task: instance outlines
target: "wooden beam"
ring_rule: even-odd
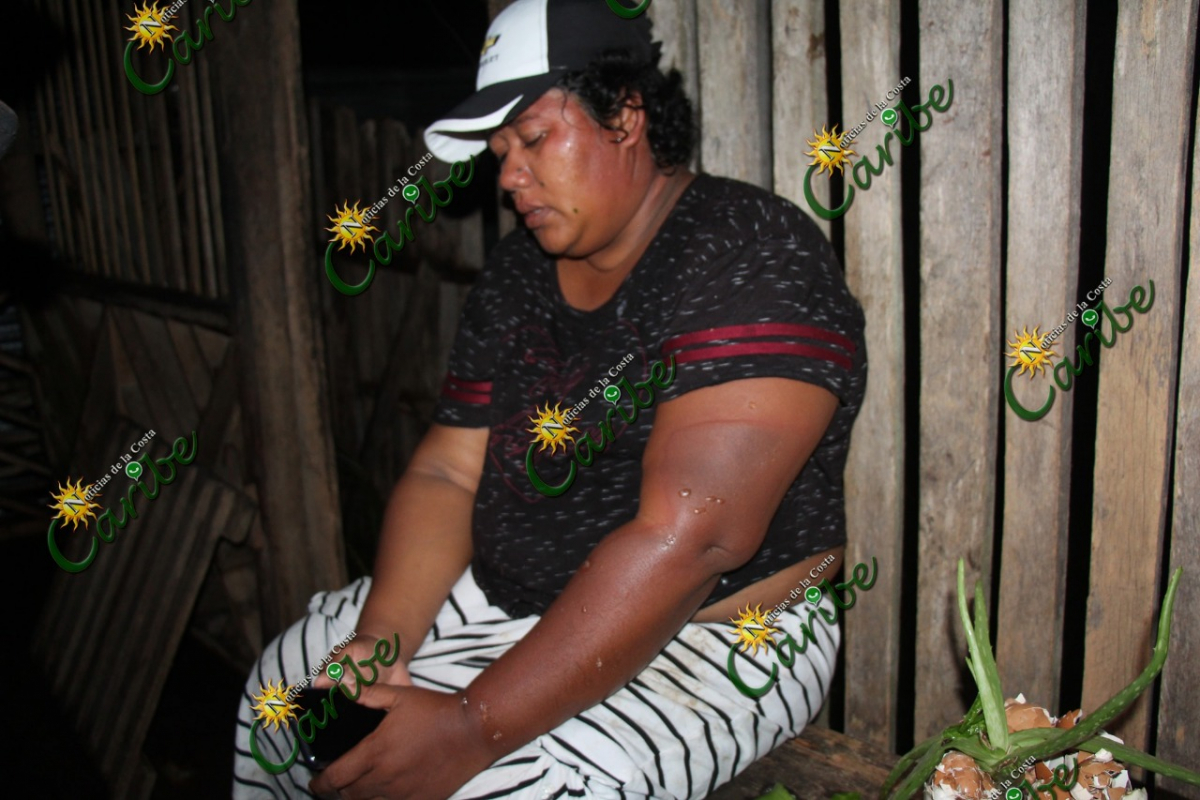
[[[921,158],[920,227],[921,231],[919,569],[914,735],[918,741],[960,718],[975,689],[962,663],[966,648],[957,617],[955,581],[957,560],[965,559],[970,583],[980,576],[989,584],[992,547],[999,394],[1001,234],[1001,165],[1003,146],[1002,2],[987,0],[965,6],[951,0],[921,0],[919,7],[921,38],[920,95],[924,103],[934,85],[942,86],[951,106],[945,112],[931,111],[930,129],[917,135]]]
[[[107,280],[69,272],[60,288],[66,294],[73,297],[85,298],[112,305],[138,310],[149,314],[203,327],[226,334],[232,334],[231,306],[227,300],[211,300],[171,289]]]
[[[895,712],[898,700],[899,634],[903,531],[905,375],[903,252],[900,163],[905,154],[896,141],[888,142],[894,165],[871,181],[870,191],[859,193],[845,220],[845,267],[849,286],[864,308],[867,320],[866,340],[870,371],[867,395],[855,425],[847,467],[846,492],[849,564],[878,559],[878,599],[845,620],[846,732],[887,750],[896,749]],[[900,7],[889,0],[868,0],[841,6],[843,123],[838,130],[845,130],[865,119],[868,110],[900,82]],[[873,150],[889,129],[876,119],[859,134],[852,147],[862,159],[882,160]],[[809,148],[795,141],[783,149],[794,179],[803,179],[809,161],[795,155]],[[828,200],[830,178],[813,174],[812,182]],[[805,73],[806,65],[789,71]],[[806,126],[809,137],[816,122]]]
[[[1093,505],[1092,554],[1082,701],[1084,710],[1094,709],[1133,679],[1144,667],[1151,651],[1164,537],[1177,373],[1182,261],[1186,223],[1184,215],[1188,128],[1192,99],[1197,0],[1165,0],[1156,4],[1121,4],[1118,9],[1113,83],[1112,126],[1105,273],[1113,282],[1104,294],[1106,305],[1124,304],[1133,286],[1154,283],[1153,307],[1143,315],[1135,311],[1131,329],[1124,333],[1108,332],[1119,340],[1103,352],[1099,383]],[[1146,748],[1151,695],[1145,692],[1122,718],[1105,728],[1135,748]],[[1125,183],[1144,169],[1144,156],[1153,151],[1160,166],[1153,179],[1131,192]]]
[[[317,291],[332,291],[311,249],[308,137],[300,67],[300,39],[296,0],[243,7],[204,53],[222,87],[223,103],[240,111],[225,121],[229,128],[218,145],[222,176],[229,176],[228,191],[223,194],[229,269],[238,335],[235,340],[242,384],[240,391],[251,473],[258,488],[268,552],[264,562],[264,636],[271,636],[304,611],[313,592],[344,585],[345,575],[334,450],[329,420],[340,411],[328,405],[323,338],[318,314]]]

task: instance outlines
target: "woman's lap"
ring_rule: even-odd
[[[693,623],[686,626],[638,677],[611,697],[499,760],[460,789],[454,798],[510,797],[534,799],[566,795],[576,797],[703,797],[798,732],[820,709],[832,676],[840,632],[820,624],[813,626],[817,641],[787,669],[780,665],[778,682],[758,699],[739,693],[725,671],[733,637],[727,624]],[[269,775],[251,758],[249,742],[255,696],[266,682],[292,684],[307,677],[315,665],[353,629],[371,582],[362,578],[341,590],[314,595],[307,615],[268,645],[248,681],[239,711],[235,760],[234,797],[305,796],[312,774],[299,762],[280,775]],[[460,689],[528,632],[538,618],[509,619],[503,611],[488,604],[467,569],[409,667],[415,685],[444,692]],[[757,687],[764,684],[779,651],[771,649],[755,654],[735,652],[736,669],[744,682]],[[296,730],[275,732],[259,727],[256,741],[266,761],[282,763],[291,751]],[[774,625],[800,642],[800,615],[790,608]]]

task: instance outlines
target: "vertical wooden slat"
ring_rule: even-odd
[[[100,241],[96,226],[96,219],[90,199],[93,191],[93,175],[82,167],[90,162],[83,151],[83,134],[76,111],[77,102],[74,87],[73,65],[71,59],[63,59],[59,63],[55,83],[57,105],[62,114],[63,136],[59,143],[65,156],[63,167],[67,181],[67,214],[78,214],[80,235],[78,250],[69,254],[88,273],[100,273],[94,244]],[[62,0],[56,0],[52,4],[55,19],[65,31],[71,31]]]
[[[56,93],[52,76],[48,77],[38,91],[35,103],[45,169],[57,253],[66,256],[75,251],[74,236],[70,215],[66,213],[68,200],[62,159],[57,115],[54,111]]]
[[[814,128],[826,124],[827,113],[825,20],[823,6],[808,0],[775,0],[771,8],[773,71],[773,100],[774,191],[805,209],[828,238],[831,222],[814,215],[805,203],[803,186],[808,159],[804,154],[810,149],[806,142]],[[823,207],[829,207],[830,184],[828,179],[813,180],[813,189]],[[853,75],[852,70],[843,69],[843,75]]]
[[[194,207],[188,221],[189,229],[195,231],[190,248],[188,291],[203,297],[208,280],[214,269],[212,222],[212,211],[208,194],[208,172],[213,168],[206,164],[206,154],[203,139],[203,126],[199,100],[201,85],[199,65],[193,60],[192,69],[186,70],[187,78],[182,87],[181,104],[186,111],[185,116],[191,123],[184,128],[185,137],[183,147],[191,180],[186,187],[189,197],[193,198]]]
[[[1095,708],[1135,677],[1149,659],[1164,531],[1177,364],[1181,258],[1184,233],[1184,180],[1198,0],[1166,0],[1156,3],[1122,4],[1118,10],[1112,109],[1113,118],[1105,270],[1112,283],[1105,293],[1106,304],[1123,304],[1133,286],[1155,282],[1153,307],[1145,314],[1134,313],[1132,328],[1121,335],[1112,349],[1104,352],[1099,384],[1090,582],[1083,695],[1083,708]],[[1145,748],[1150,696],[1144,693],[1119,722],[1108,729],[1134,747]],[[1152,151],[1160,164],[1153,179],[1132,188],[1128,182],[1144,168],[1144,155]]]
[[[958,627],[955,587],[956,560],[965,559],[971,583],[981,575],[987,583],[992,549],[998,400],[999,297],[1001,264],[1002,50],[1003,22],[999,0],[962,5],[952,0],[922,0],[919,5],[921,44],[920,88],[923,102],[934,84],[944,87],[942,106],[953,96],[948,111],[931,111],[930,129],[917,135],[921,156],[921,249],[919,519],[920,546],[916,656],[915,737],[920,740],[959,718],[974,687],[963,687],[965,642]]]
[[[95,144],[96,159],[89,167],[102,177],[101,187],[104,202],[99,205],[103,226],[107,229],[114,273],[127,280],[132,278],[129,218],[122,177],[119,170],[115,125],[113,121],[111,87],[107,75],[111,37],[83,36],[87,62],[86,101],[92,108],[91,138]],[[84,2],[77,11],[77,20],[81,30],[99,30],[98,22],[101,15],[99,8]]]
[[[848,686],[870,685],[872,692],[846,691],[846,732],[889,750],[895,747],[895,710],[898,689],[899,623],[903,530],[904,400],[904,314],[901,209],[901,163],[904,148],[892,136],[886,146],[895,164],[871,179],[870,190],[858,193],[845,221],[845,268],[850,287],[863,306],[867,318],[866,339],[870,371],[867,395],[855,425],[847,468],[848,564],[878,559],[879,578],[871,602],[846,620],[845,659]],[[899,81],[900,7],[888,0],[871,0],[841,6],[844,125],[839,130],[859,123],[874,102],[879,102]],[[860,133],[853,148],[861,158],[884,163],[873,147],[883,141],[887,126],[872,124]],[[795,176],[802,180],[810,161],[794,143],[788,148]],[[828,199],[830,177],[814,175],[812,181]]]
[[[177,163],[181,171],[179,182],[182,198],[182,216],[178,222],[183,231],[185,262],[176,266],[174,278],[177,284],[174,288],[194,294],[199,288],[201,265],[200,243],[202,232],[199,222],[201,199],[198,195],[202,181],[198,172],[197,153],[197,141],[199,121],[194,102],[196,87],[196,72],[191,68],[177,71],[179,124],[182,135],[179,145],[179,155]]]
[[[697,46],[696,0],[658,0],[650,5],[647,12],[652,22],[652,33],[654,40],[663,43],[662,54],[659,66],[665,72],[673,68],[679,70],[683,78],[684,91],[693,104],[694,119],[699,122],[699,66]],[[699,162],[699,147],[693,153],[690,167],[695,170]]]
[[[155,286],[165,258],[165,244],[162,237],[159,213],[160,207],[156,199],[147,125],[145,103],[156,98],[148,98],[135,90],[129,82],[122,69],[118,74],[117,94],[124,131],[126,172],[129,176],[137,222],[134,227],[138,231],[143,260],[139,276],[142,283]],[[125,16],[113,6],[109,6],[109,27],[120,30]]]
[[[110,141],[118,161],[115,170],[124,184],[125,208],[132,219],[126,222],[128,228],[123,233],[129,258],[128,273],[132,281],[148,284],[150,277],[149,266],[150,250],[148,234],[140,181],[136,166],[136,156],[128,98],[128,92],[133,91],[122,68],[114,68],[109,64],[122,64],[125,39],[117,39],[109,45],[103,68],[106,103],[106,112],[113,135]],[[103,11],[97,11],[97,30],[109,25],[108,29],[117,30],[118,11],[110,6],[107,17]]]
[[[377,333],[391,316],[386,306],[386,290],[380,291],[378,286],[372,291],[355,297],[356,313],[351,316],[351,328],[354,345],[355,368],[366,391],[361,392],[358,402],[362,410],[361,420],[369,420],[374,400],[374,388],[378,372],[387,357],[387,341],[378,341]],[[359,159],[355,166],[353,190],[350,201],[360,201],[359,208],[368,207],[378,199],[381,192],[379,185],[385,181],[379,177],[377,124],[371,119],[360,121],[354,132],[357,139]]]
[[[228,296],[228,281],[225,258],[225,239],[222,218],[220,183],[217,169],[216,130],[214,122],[212,95],[212,81],[208,61],[198,63],[200,78],[198,82],[199,104],[200,110],[199,115],[202,125],[203,159],[206,163],[207,193],[210,211],[213,257],[209,271],[205,278],[205,290],[208,296],[214,298],[224,298]]]
[[[1200,179],[1200,112],[1198,108],[1193,135],[1189,271],[1180,362],[1175,439],[1173,516],[1171,526],[1170,572],[1182,567],[1184,571],[1176,600],[1169,657],[1161,678],[1162,688],[1159,711],[1157,756],[1166,760],[1200,772],[1200,751],[1193,738],[1200,723],[1200,697],[1195,686],[1196,666],[1200,661],[1200,578],[1200,481],[1200,407],[1195,400],[1200,394],[1200,203],[1195,200]],[[1200,788],[1174,780],[1159,778],[1158,788],[1189,800],[1200,800]]]
[[[699,0],[697,16],[702,130],[701,143],[701,165],[704,170],[769,188],[772,180],[770,121],[770,53],[769,4],[753,0]]]
[[[116,266],[111,255],[110,239],[112,235],[106,222],[107,199],[102,192],[103,177],[97,170],[99,154],[90,104],[87,77],[90,73],[83,48],[75,48],[69,67],[65,62],[63,73],[65,91],[60,99],[74,137],[69,143],[74,156],[72,165],[79,181],[81,199],[91,235],[80,255],[82,262],[91,265],[93,271],[105,276],[113,276]],[[80,23],[75,0],[62,0],[60,7],[65,31],[78,43],[90,34]]]
[[[171,142],[168,115],[170,108],[169,103],[177,103],[176,99],[164,94],[141,98],[147,110],[146,131],[147,147],[150,151],[156,200],[162,207],[160,222],[165,226],[160,231],[165,243],[162,261],[157,264],[157,278],[161,285],[180,291],[186,291],[186,257],[183,233],[183,222],[178,201],[179,194],[176,179],[176,168]],[[153,63],[158,67],[165,62],[161,59]]]
[[[1071,0],[1013,0],[1010,6],[1008,143],[1009,155],[1008,237],[1004,339],[1007,346],[1021,329],[1044,333],[1061,323],[1074,305],[1078,274],[1083,112],[1085,5]],[[1005,455],[1005,490],[997,644],[997,656],[1007,697],[1022,692],[1033,702],[1057,711],[1066,567],[1073,393],[1062,394],[1047,416],[1033,423],[1019,418],[1004,401]],[[1040,408],[1053,379],[1049,371],[1030,379],[1028,372],[1013,379],[1013,391],[1025,408]],[[1051,151],[1040,142],[1047,109],[1057,109],[1061,146]],[[1072,325],[1058,339],[1052,351],[1061,355],[1075,342]],[[1003,370],[1007,373],[1013,360],[1006,356]]]

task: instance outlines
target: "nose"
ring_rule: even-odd
[[[532,178],[524,156],[510,151],[502,163],[499,178],[499,184],[503,191],[512,192],[522,188],[527,188],[532,185]]]

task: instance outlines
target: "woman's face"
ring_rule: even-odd
[[[516,210],[544,250],[553,255],[584,259],[608,247],[626,226],[635,211],[637,157],[633,147],[615,143],[623,134],[604,129],[583,109],[573,95],[552,88],[511,123],[496,131],[489,139],[489,148],[501,161],[500,186],[512,195]]]

